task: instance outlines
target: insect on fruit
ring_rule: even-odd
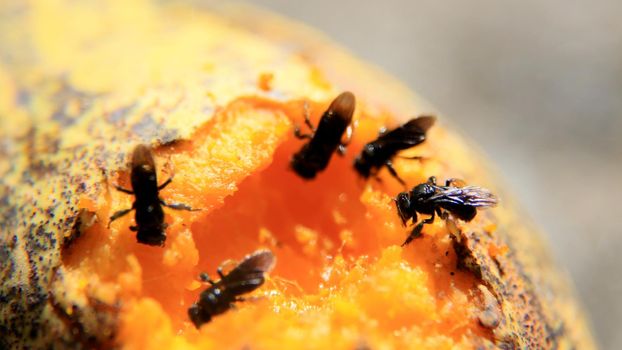
[[[220,280],[215,282],[204,272],[200,276],[201,280],[210,284],[211,286],[201,293],[198,301],[191,306],[188,310],[188,314],[194,325],[198,328],[203,324],[209,322],[215,316],[224,313],[234,306],[234,302],[245,301],[240,295],[249,293],[260,287],[264,281],[264,273],[269,272],[273,267],[275,263],[275,258],[271,251],[267,250],[258,250],[244,258],[238,265],[225,275],[222,270],[222,264],[217,270]]]
[[[158,186],[155,163],[151,150],[147,145],[137,145],[132,154],[131,171],[131,181],[132,191],[115,185],[116,189],[125,193],[135,195],[135,200],[131,208],[117,211],[111,216],[108,226],[115,220],[129,213],[130,211],[135,210],[135,226],[130,226],[130,230],[137,232],[137,241],[144,244],[158,246],[163,246],[166,239],[165,229],[167,225],[164,221],[164,214],[162,206],[166,206],[173,209],[192,211],[199,210],[180,203],[167,203],[159,197],[159,191],[165,188],[173,180],[172,176],[162,184]]]
[[[493,207],[498,203],[496,196],[486,189],[475,186],[463,186],[462,180],[452,179],[447,180],[445,186],[437,186],[435,177],[430,177],[427,182],[417,185],[409,192],[400,192],[395,199],[398,213],[404,225],[411,219],[415,223],[417,220],[417,213],[432,216],[430,218],[423,220],[416,225],[402,245],[405,246],[415,238],[420,237],[423,225],[433,223],[436,213],[443,219],[446,219],[450,213],[459,219],[466,221],[471,221],[476,215],[478,208]]]
[[[317,172],[324,170],[327,166],[333,153],[337,151],[343,156],[347,143],[342,142],[343,133],[347,132],[348,142],[351,135],[351,130],[350,126],[355,106],[355,98],[353,94],[349,92],[343,92],[333,100],[329,107],[322,116],[316,130],[312,124],[307,113],[305,113],[305,123],[312,132],[309,134],[302,134],[297,126],[294,133],[298,139],[310,139],[298,152],[293,155],[290,164],[292,168],[297,174],[306,179],[312,179],[316,176]]]
[[[425,141],[427,130],[435,123],[435,117],[429,116],[420,116],[420,117],[412,119],[406,123],[392,130],[388,131],[385,129],[381,130],[378,138],[373,141],[366,144],[360,154],[355,158],[354,165],[355,170],[365,179],[371,176],[376,176],[380,169],[385,166],[393,177],[395,177],[401,184],[405,186],[405,182],[399,177],[395,169],[393,168],[392,159],[398,152],[415,146]],[[407,159],[418,159],[421,157],[413,157]]]

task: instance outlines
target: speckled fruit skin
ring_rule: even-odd
[[[404,251],[398,247],[406,232],[399,225],[389,198],[401,189],[397,184],[356,184],[346,191],[361,194],[355,201],[371,220],[339,236],[344,249],[327,238],[325,248],[316,248],[317,231],[297,226],[292,252],[275,243],[267,230],[232,240],[248,251],[258,245],[271,246],[280,256],[275,275],[292,280],[308,263],[310,275],[326,272],[326,257],[331,255],[334,275],[323,280],[327,286],[308,287],[314,277],[299,278],[306,295],[298,296],[272,282],[267,284],[264,300],[228,314],[199,331],[188,326],[181,311],[198,293],[195,277],[198,268],[212,270],[226,257],[242,258],[242,251],[224,249],[223,257],[208,247],[230,241],[202,239],[198,234],[218,209],[236,204],[236,190],[250,199],[254,186],[244,179],[262,179],[261,171],[281,173],[274,165],[287,164],[287,154],[301,145],[290,138],[293,123],[300,122],[302,101],[309,101],[316,116],[339,91],[349,90],[357,94],[357,116],[361,124],[348,157],[330,165],[347,173],[351,158],[384,122],[435,111],[392,78],[360,62],[310,29],[252,8],[139,1],[82,2],[57,0],[28,2],[11,0],[0,3],[0,344],[0,348],[93,348],[124,347],[197,348],[303,346],[310,348],[418,348],[595,349],[590,330],[564,273],[555,266],[538,232],[489,174],[494,173],[471,147],[449,129],[441,115],[421,151],[430,160],[420,165],[398,161],[397,168],[410,185],[429,176],[458,177],[493,190],[502,200],[502,205],[481,215],[472,224],[459,223],[450,229],[439,221]],[[175,168],[176,177],[167,196],[205,210],[199,213],[174,213],[166,248],[156,251],[137,246],[128,229],[131,217],[106,229],[110,211],[126,206],[131,199],[110,190],[110,183],[127,181],[127,156],[138,142],[154,146],[161,169]],[[441,293],[432,293],[426,281],[446,283],[453,296],[463,296],[453,304],[466,318],[453,318]],[[172,282],[152,287],[149,274],[161,268]],[[248,331],[247,343],[239,344],[225,338]],[[443,252],[445,246],[450,264],[438,262]],[[294,300],[305,309],[286,309]],[[412,305],[397,297],[413,295]],[[377,232],[371,239],[356,234]],[[388,285],[395,294],[384,299]],[[399,282],[412,279],[411,288]],[[172,291],[160,292],[167,284]]]

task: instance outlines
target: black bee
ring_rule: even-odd
[[[351,131],[350,127],[355,106],[355,98],[353,94],[349,92],[344,92],[333,100],[329,107],[322,116],[316,130],[310,122],[308,114],[305,114],[305,122],[311,131],[311,134],[301,134],[299,127],[296,127],[294,133],[298,139],[310,139],[299,151],[293,155],[290,163],[292,168],[297,174],[306,179],[313,179],[317,172],[324,170],[327,166],[333,153],[336,151],[343,155],[345,151],[346,144],[342,142],[342,136],[347,129],[349,138]]]
[[[433,223],[436,213],[442,218],[446,220],[449,212],[459,219],[469,222],[476,216],[477,208],[490,207],[494,207],[498,202],[496,196],[486,189],[474,186],[463,186],[462,180],[452,179],[447,180],[445,186],[440,186],[436,185],[436,178],[431,176],[427,182],[417,185],[409,192],[400,192],[395,199],[398,213],[404,225],[411,219],[415,223],[417,220],[417,213],[431,215],[431,217],[420,222],[416,225],[402,245],[405,246],[415,238],[420,237],[423,225]]]
[[[108,226],[115,220],[125,215],[135,209],[135,218],[136,226],[131,226],[130,230],[137,232],[137,241],[144,244],[158,246],[163,246],[166,239],[165,229],[167,225],[164,221],[164,214],[162,206],[166,206],[172,209],[194,211],[191,207],[179,203],[169,204],[163,201],[159,196],[159,191],[165,188],[172,180],[172,176],[162,184],[158,186],[155,163],[151,150],[147,145],[137,145],[133,152],[131,166],[131,183],[133,191],[115,185],[115,189],[125,193],[135,195],[135,200],[131,208],[117,211],[111,216]]]
[[[375,140],[366,144],[360,154],[355,158],[354,165],[355,170],[364,178],[366,179],[377,174],[381,167],[385,166],[393,177],[395,177],[401,184],[405,186],[405,182],[399,177],[392,164],[392,159],[399,151],[407,149],[417,145],[425,141],[427,130],[435,123],[435,117],[429,116],[421,116],[411,120],[395,129],[388,131],[385,129],[381,130],[379,137]],[[417,159],[420,157],[415,157],[411,159]]]
[[[199,300],[188,309],[188,314],[190,319],[197,328],[203,324],[211,321],[212,317],[224,313],[234,306],[234,302],[245,301],[240,295],[249,293],[260,287],[264,281],[264,273],[269,272],[273,267],[275,263],[275,258],[271,251],[267,250],[259,250],[247,256],[239,264],[226,275],[222,271],[222,264],[217,271],[220,277],[219,281],[215,282],[205,273],[200,274],[200,279],[204,282],[211,284],[211,286],[200,294]]]

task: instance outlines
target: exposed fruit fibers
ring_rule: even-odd
[[[286,344],[293,348],[314,337],[313,348],[327,348],[330,344],[350,349],[362,343],[374,346],[443,348],[458,345],[469,347],[473,337],[490,337],[491,333],[478,324],[473,298],[477,281],[471,273],[456,270],[456,259],[449,236],[441,223],[427,230],[425,237],[405,249],[399,247],[407,231],[400,225],[390,194],[401,189],[388,175],[383,183],[364,183],[351,169],[353,155],[384,121],[359,114],[359,126],[348,156],[344,160],[336,156],[329,168],[314,181],[303,181],[288,168],[289,157],[302,144],[292,137],[291,119],[301,122],[302,103],[282,105],[254,99],[243,99],[232,103],[195,134],[190,141],[162,148],[157,153],[161,169],[174,169],[175,181],[161,193],[166,201],[179,201],[204,209],[200,214],[167,210],[168,238],[165,249],[138,245],[129,227],[133,220],[130,215],[113,223],[111,232],[96,223],[71,248],[63,260],[70,276],[99,276],[96,295],[109,289],[108,301],[123,300],[118,341],[138,348],[178,345],[223,348],[249,346],[262,348]],[[214,272],[219,263],[231,258],[240,258],[259,247],[268,247],[277,255],[277,265],[266,285],[256,294],[257,300],[244,303],[198,330],[188,321],[186,310],[202,290],[196,278],[201,271]],[[108,217],[112,211],[130,205],[131,197],[112,191],[109,199],[89,208],[100,217]],[[423,167],[417,161],[406,177],[412,183],[424,180]],[[312,108],[315,120],[326,106],[316,103]],[[127,173],[120,173],[118,179],[121,184],[127,183]]]

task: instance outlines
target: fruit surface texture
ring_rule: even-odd
[[[366,143],[376,138],[380,127],[394,127],[411,117],[435,112],[392,78],[363,63],[306,27],[255,9],[225,5],[209,7],[194,3],[131,1],[86,2],[56,0],[27,2],[8,0],[0,3],[0,301],[0,347],[108,348],[115,346],[130,349],[379,349],[594,348],[592,337],[566,276],[555,265],[537,231],[495,179],[494,173],[474,148],[455,133],[440,114],[425,142],[399,155],[422,156],[423,160],[395,159],[395,169],[411,188],[435,175],[441,181],[452,177],[490,189],[502,200],[498,207],[480,212],[472,222],[437,220],[408,246],[399,247],[411,229],[403,227],[392,198],[405,189],[383,169],[378,175],[381,181],[360,179],[351,164]],[[294,126],[303,125],[306,110],[315,124],[335,96],[347,89],[356,95],[355,133],[344,157],[334,156],[327,168],[312,181],[302,180],[289,167],[290,158],[304,143],[293,136]],[[174,175],[173,180],[160,194],[165,201],[184,203],[201,211],[177,211],[165,208],[166,240],[163,248],[136,243],[133,213],[108,224],[113,212],[131,206],[133,197],[115,190],[114,185],[129,187],[130,155],[137,143],[152,147],[160,183]],[[278,262],[264,284],[236,307],[196,329],[186,312],[206,287],[197,277],[202,271],[213,275],[224,260],[239,260],[259,248],[272,250]]]

